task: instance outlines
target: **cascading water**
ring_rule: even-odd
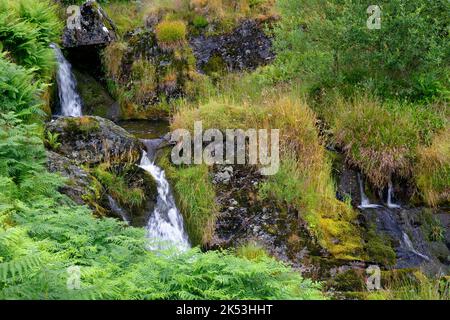
[[[401,208],[400,205],[396,204],[392,202],[393,194],[393,189],[392,182],[389,182],[388,185],[387,203],[388,208],[395,209]]]
[[[65,58],[63,54],[58,46],[54,44],[51,45],[55,52],[58,65],[57,77],[58,93],[60,102],[61,110],[61,115],[66,116],[70,116],[75,117],[82,116],[82,104],[81,99],[79,95],[76,90],[76,81],[74,76],[72,72],[72,68],[69,62]]]
[[[396,244],[395,248],[397,261],[396,267],[401,268],[420,265],[423,261],[423,260],[430,261],[430,258],[426,255],[418,251],[414,245],[412,240],[405,231],[415,232],[413,229],[402,221],[398,214],[398,210],[391,210],[401,208],[401,207],[393,202],[393,187],[391,182],[389,182],[387,200],[386,206],[371,204],[370,201],[364,192],[364,183],[359,172],[358,174],[358,180],[360,189],[361,203],[358,207],[364,210],[369,217],[372,217],[379,231],[389,236]],[[415,233],[415,242],[419,244],[421,243],[417,241],[421,238]],[[420,247],[424,250],[423,246]]]
[[[428,261],[431,259],[427,256],[417,251],[414,247],[411,240],[408,235],[404,232],[402,232],[402,243],[409,251],[422,258]]]
[[[108,195],[108,199],[109,205],[111,209],[115,214],[120,216],[123,220],[125,222],[129,225],[130,225],[130,220],[127,214],[117,203],[110,195]]]
[[[158,197],[154,210],[149,219],[147,226],[148,235],[151,240],[154,240],[156,245],[152,245],[152,249],[162,249],[173,245],[182,251],[187,250],[190,246],[187,234],[184,229],[184,224],[183,219],[175,204],[174,198],[171,192],[169,184],[165,177],[165,173],[162,169],[155,165],[153,161],[147,156],[147,152],[143,151],[140,167],[152,175],[157,184]]]
[[[364,191],[364,183],[362,179],[360,174],[358,172],[358,179],[360,191],[361,203],[361,204],[357,207],[361,209],[370,208],[378,208],[381,206],[376,204],[371,204],[369,199],[366,195]]]

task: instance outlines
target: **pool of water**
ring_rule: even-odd
[[[169,122],[160,120],[156,121],[152,120],[128,120],[124,121],[120,121],[116,123],[130,133],[141,139],[155,139],[163,136],[170,131]]]

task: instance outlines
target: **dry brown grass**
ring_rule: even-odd
[[[422,146],[418,148],[418,160],[415,171],[417,185],[425,202],[432,207],[450,201],[450,127],[447,127],[445,130],[435,136],[430,146]]]

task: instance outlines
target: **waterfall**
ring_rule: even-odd
[[[122,217],[123,221],[130,225],[130,220],[127,214],[117,203],[110,195],[108,195],[108,199],[109,205],[111,209],[113,212],[121,217]]]
[[[364,183],[362,179],[360,174],[358,172],[358,179],[360,191],[361,203],[361,204],[357,207],[361,209],[372,208],[377,208],[381,206],[376,204],[371,204],[370,201],[366,195],[364,191]]]
[[[388,208],[394,208],[392,209],[399,208],[400,208],[400,205],[398,205],[392,202],[393,188],[392,183],[393,182],[389,181],[388,186],[387,203]]]
[[[158,194],[156,204],[154,210],[149,219],[147,226],[148,235],[150,239],[155,240],[155,242],[159,242],[156,247],[152,247],[151,249],[162,249],[173,244],[179,249],[183,251],[188,249],[190,246],[187,234],[184,229],[184,224],[183,219],[175,204],[174,198],[171,192],[169,184],[165,177],[165,173],[162,169],[155,165],[153,161],[147,156],[147,152],[143,151],[140,167],[152,175],[156,182]]]
[[[420,257],[428,261],[430,261],[430,258],[427,256],[423,254],[422,254],[415,249],[408,235],[404,232],[402,232],[402,237],[403,235],[402,241],[403,245],[411,252]]]
[[[55,52],[56,58],[58,63],[57,78],[58,92],[61,108],[61,114],[64,116],[69,116],[76,117],[82,115],[82,104],[81,99],[79,95],[76,90],[76,81],[74,76],[72,72],[72,68],[69,62],[65,58],[59,47],[55,44],[51,44],[51,48],[53,48]]]

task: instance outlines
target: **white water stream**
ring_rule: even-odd
[[[66,59],[58,46],[54,44],[50,45],[54,49],[56,57],[58,63],[57,78],[58,91],[61,109],[61,116],[70,116],[75,117],[82,116],[82,102],[80,97],[76,90],[76,80],[72,72],[72,67],[70,63]]]
[[[188,236],[184,228],[183,218],[175,204],[174,198],[164,172],[161,168],[155,165],[153,161],[148,158],[147,154],[144,150],[141,162],[140,167],[152,175],[156,182],[158,194],[156,204],[153,212],[150,217],[147,225],[148,237],[155,242],[150,249],[163,249],[170,246],[175,245],[179,250],[184,251],[190,248]]]

